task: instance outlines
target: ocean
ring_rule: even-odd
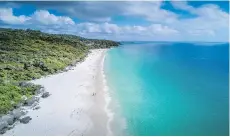
[[[123,123],[120,123],[120,127],[123,127],[122,134],[129,135],[217,135],[229,135],[229,58],[229,48],[228,43],[206,43],[198,42],[194,43],[172,42],[123,42],[121,46],[109,50],[106,55],[104,68],[108,87],[109,87],[109,93],[116,107],[114,107],[114,120],[116,123],[116,115],[123,119]]]

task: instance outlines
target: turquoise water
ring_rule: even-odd
[[[229,131],[228,102],[229,104],[228,85],[229,84],[228,77],[229,73],[228,62],[228,44],[220,43],[177,43],[137,42],[133,43],[129,42],[124,42],[120,47],[109,50],[105,59],[105,72],[107,79],[109,88],[113,91],[112,98],[117,100],[120,105],[121,116],[125,118],[126,124],[125,134],[128,135],[228,135]]]

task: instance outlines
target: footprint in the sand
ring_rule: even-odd
[[[70,117],[71,118],[78,120],[80,119],[80,116],[83,109],[82,108],[79,108],[75,109],[71,112]]]
[[[92,96],[96,96],[96,95],[95,91],[92,95]]]

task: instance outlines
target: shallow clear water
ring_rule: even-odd
[[[110,95],[119,102],[121,114],[125,119],[126,123],[125,133],[128,135],[228,135],[229,131],[228,102],[228,83],[229,85],[228,77],[229,73],[228,62],[228,44],[204,43],[174,43],[140,42],[133,43],[129,42],[125,42],[120,47],[109,50],[105,59],[105,72],[109,87],[114,93]]]

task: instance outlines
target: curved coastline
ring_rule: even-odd
[[[108,65],[106,60],[108,59],[110,55],[109,54],[110,50],[113,50],[113,48],[111,48],[105,52],[107,53],[105,54],[104,55],[102,63],[101,61],[102,67],[102,73],[101,73],[103,77],[103,87],[105,103],[104,111],[106,112],[108,118],[107,125],[107,134],[105,135],[114,136],[126,135],[125,131],[126,127],[126,121],[121,111],[121,107],[117,97],[115,95],[115,89],[112,88],[113,83],[111,83],[110,78],[111,80],[110,73],[111,73],[107,65]],[[109,61],[110,63],[110,60]]]
[[[107,135],[114,135],[110,125],[114,118],[114,114],[110,108],[109,110],[109,105],[111,101],[111,97],[109,93],[109,88],[107,84],[106,76],[104,71],[105,67],[104,68],[106,54],[105,53],[101,63],[102,67],[101,67],[102,69],[101,74],[102,72],[103,82],[104,92],[105,104],[104,111],[106,112],[108,119],[106,127],[107,129]]]
[[[92,51],[85,60],[66,72],[61,73],[42,78],[37,80],[33,81],[33,83],[42,85],[52,95],[48,98],[40,101],[39,105],[42,106],[37,110],[31,110],[26,114],[33,119],[27,124],[23,124],[19,123],[12,129],[7,131],[4,135],[114,135],[110,127],[110,123],[113,118],[113,114],[108,107],[111,99],[108,93],[108,87],[106,87],[106,81],[103,68],[105,56],[107,49],[100,49],[98,50],[92,50]]]

